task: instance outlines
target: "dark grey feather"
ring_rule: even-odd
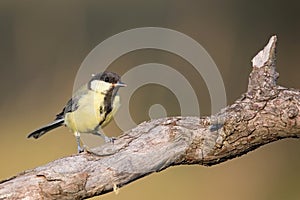
[[[58,119],[54,121],[53,122],[42,127],[34,131],[27,136],[27,138],[28,138],[32,137],[36,139],[43,135],[49,131],[58,127],[62,126],[64,123],[64,119]]]
[[[56,115],[56,119],[63,119],[66,113],[75,111],[79,107],[78,103],[80,98],[78,95],[78,97],[74,97],[69,100],[66,105],[60,113]]]

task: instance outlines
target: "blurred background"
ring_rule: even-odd
[[[280,1],[241,1],[237,0],[221,1],[163,1],[159,0],[145,1],[130,0],[122,1],[10,1],[1,0],[0,5],[0,86],[1,95],[0,102],[0,144],[2,151],[0,158],[1,162],[0,179],[7,178],[18,173],[47,163],[59,158],[76,153],[76,145],[74,137],[66,128],[57,129],[38,140],[30,140],[26,138],[27,134],[38,127],[52,120],[61,110],[72,94],[74,78],[83,60],[92,49],[107,38],[128,29],[151,26],[169,28],[183,33],[191,37],[204,47],[216,63],[224,81],[228,104],[234,102],[247,88],[248,77],[251,70],[251,58],[262,49],[272,35],[276,34],[278,38],[277,70],[280,74],[279,84],[288,87],[300,88],[299,69],[300,31],[300,4],[295,1],[286,2]],[[122,188],[118,195],[111,193],[101,196],[101,199],[221,199],[263,200],[268,199],[300,199],[299,183],[300,177],[300,141],[291,139],[286,139],[265,146],[236,159],[212,167],[194,166],[176,166],[141,179]],[[134,66],[145,63],[163,63],[179,70],[190,82],[197,93],[202,115],[210,115],[210,102],[208,90],[202,78],[193,76],[194,72],[189,63],[174,54],[158,50],[139,50],[120,57],[112,63],[109,69],[122,75]],[[138,123],[149,119],[149,107],[156,102],[164,106],[168,115],[180,115],[178,104],[168,89],[163,87],[146,85],[137,90],[131,98],[129,107],[132,118]],[[113,121],[104,131],[116,137],[121,131]],[[157,99],[150,95],[155,91]]]

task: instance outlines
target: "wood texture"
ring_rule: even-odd
[[[115,188],[123,186],[135,180],[173,165],[191,164],[214,165],[242,155],[267,143],[286,138],[300,138],[300,117],[299,113],[300,101],[300,90],[284,88],[275,84],[279,74],[275,71],[275,53],[277,37],[273,35],[265,48],[253,58],[253,68],[249,78],[248,91],[239,99],[213,116],[200,118],[194,117],[171,117],[145,122],[118,137],[114,144],[107,144],[91,150],[93,153],[87,152],[59,159],[40,167],[26,171],[0,183],[0,199],[14,199],[18,198],[35,199],[81,199],[103,194],[111,191]]]

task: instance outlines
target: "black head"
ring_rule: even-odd
[[[89,89],[92,90],[104,93],[115,88],[118,89],[119,87],[123,87],[126,86],[125,84],[120,81],[120,76],[117,74],[112,72],[108,72],[107,71],[100,73],[93,76],[91,80],[89,81],[88,86]]]
[[[93,76],[91,80],[89,81],[92,82],[94,80],[101,80],[108,83],[113,83],[113,84],[117,83],[120,79],[120,76],[117,74],[113,72],[104,71],[106,72],[99,73]]]

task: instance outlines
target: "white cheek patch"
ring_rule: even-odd
[[[96,92],[106,93],[111,87],[112,85],[113,84],[109,83],[103,81],[97,80],[93,80],[90,85],[91,89]]]

